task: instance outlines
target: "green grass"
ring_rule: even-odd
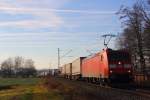
[[[2,86],[6,86],[19,85],[33,85],[37,84],[40,80],[39,78],[0,78],[0,88]]]

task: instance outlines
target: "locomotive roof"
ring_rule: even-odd
[[[85,59],[87,57],[79,57],[77,58],[70,63],[72,63],[77,60],[80,59]]]
[[[96,53],[85,58],[86,59],[88,59],[96,56],[97,55],[98,55],[104,52],[124,52],[128,53],[127,50],[121,49],[123,50],[115,50],[108,48],[107,49],[103,49],[103,50]]]
[[[100,53],[105,52],[107,51],[103,49],[103,50],[96,53],[85,58],[86,59],[88,59],[96,56],[97,55],[102,54]]]

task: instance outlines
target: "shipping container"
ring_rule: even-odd
[[[79,79],[81,77],[81,73],[82,69],[81,71],[82,60],[86,57],[80,57],[78,58],[72,62],[72,78],[75,79]]]
[[[60,67],[61,69],[61,75],[65,75],[66,73],[66,65],[62,65],[64,66]]]
[[[57,76],[59,74],[60,70],[61,69],[49,69],[49,75],[52,76]]]
[[[65,69],[67,70],[65,70],[66,78],[71,78],[72,72],[72,63],[69,63],[65,65]]]

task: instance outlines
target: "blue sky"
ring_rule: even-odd
[[[51,68],[56,68],[57,64],[57,48],[59,47],[61,50],[61,55],[65,54],[67,51],[72,49],[72,52],[67,56],[74,56],[72,57],[65,57],[61,59],[61,64],[67,63],[80,56],[85,56],[89,55],[88,50],[92,52],[96,52],[104,48],[103,43],[103,38],[101,38],[101,35],[110,33],[115,34],[121,31],[121,24],[118,16],[115,14],[119,9],[121,5],[131,6],[136,0],[0,0],[0,59],[0,63],[4,60],[9,57],[18,56],[22,56],[26,58],[32,58],[35,62],[36,67],[39,69],[44,68],[49,68],[51,64]],[[114,48],[114,38],[111,42],[110,47]]]

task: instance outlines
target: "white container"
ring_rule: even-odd
[[[82,70],[81,71],[82,60],[86,57],[81,57],[77,59],[72,62],[72,75],[80,75]]]
[[[61,74],[64,75],[66,74],[66,65],[63,65],[61,68]]]
[[[66,70],[66,74],[69,75],[73,74],[72,73],[72,63],[69,63],[65,65]]]

